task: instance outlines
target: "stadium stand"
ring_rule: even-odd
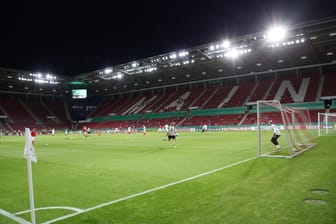
[[[18,130],[18,129],[22,130],[26,127],[36,128],[40,129],[44,128],[42,125],[37,123],[37,122],[32,116],[26,109],[20,100],[13,97],[6,97],[2,96],[0,99],[0,103],[2,110],[2,111],[8,118],[6,125],[10,130]]]
[[[250,125],[256,123],[256,113],[254,103],[259,100],[278,100],[282,103],[309,109],[312,121],[317,122],[317,112],[335,112],[336,89],[334,88],[336,81],[336,60],[334,38],[329,31],[335,27],[336,19],[322,20],[318,23],[312,23],[304,26],[305,33],[298,27],[292,29],[287,41],[281,44],[269,45],[259,33],[236,39],[232,42],[241,48],[237,60],[229,62],[230,57],[218,42],[187,49],[188,54],[179,56],[176,52],[139,60],[136,67],[129,63],[114,66],[108,73],[103,69],[76,76],[76,83],[68,77],[53,77],[57,82],[50,83],[50,74],[38,74],[39,80],[45,77],[42,89],[33,79],[37,74],[13,69],[0,68],[0,128],[13,130],[27,126],[41,128],[64,128],[79,123],[78,128],[84,125],[94,128],[125,128],[129,126],[140,127],[144,124],[154,128],[174,121],[177,125],[198,127],[203,124],[222,126],[239,125]],[[73,99],[72,90],[78,87],[88,90],[88,97],[83,99]],[[265,114],[277,123],[278,113]],[[322,42],[315,42],[321,37],[326,39]],[[308,33],[317,37],[309,38]]]
[[[330,96],[336,96],[336,90],[335,86],[336,80],[336,72],[327,72],[329,73],[325,74],[324,84],[321,97]]]
[[[248,98],[248,102],[255,102],[259,100],[264,100],[265,98],[265,94],[268,93],[270,88],[272,87],[273,79],[269,78],[265,79],[263,79],[257,82],[257,85],[254,91],[251,95],[249,99]]]

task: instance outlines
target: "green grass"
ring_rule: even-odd
[[[57,222],[63,224],[92,223],[96,224],[111,223],[154,223],[268,223],[336,223],[336,137],[332,136],[318,138],[318,146],[293,159],[258,158],[199,178],[103,207]],[[86,139],[80,135],[64,136],[38,136],[35,145],[37,153],[38,163],[33,165],[35,200],[35,207],[67,206],[85,209],[174,182],[257,156],[257,138],[255,132],[218,132],[216,133],[180,133],[176,148],[172,148],[172,143],[163,141],[164,135],[155,133],[129,135],[125,134],[113,135],[91,136]],[[29,204],[26,161],[23,157],[24,137],[3,137],[0,142],[0,209],[13,213],[29,209]],[[36,212],[38,224],[73,212],[68,210],[43,210]],[[321,199],[329,202],[323,206],[305,204],[304,199]],[[317,195],[310,192],[314,187],[329,190],[329,194]],[[0,214],[0,223],[16,223]],[[30,221],[30,214],[24,214],[19,216]]]

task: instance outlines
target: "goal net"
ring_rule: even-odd
[[[318,113],[318,136],[331,135],[335,135],[336,133],[336,113]]]
[[[258,156],[292,158],[314,146],[315,146],[315,139],[311,123],[309,112],[306,108],[295,108],[282,105],[279,101],[275,100],[269,101],[257,101],[257,118],[258,140]]]

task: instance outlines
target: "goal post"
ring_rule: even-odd
[[[306,108],[298,108],[285,106],[276,100],[267,100],[265,101],[257,101],[257,120],[258,142],[258,156],[273,157],[292,158],[316,145],[309,112]]]
[[[336,134],[336,113],[323,113],[319,112],[318,115],[318,136],[320,136]]]

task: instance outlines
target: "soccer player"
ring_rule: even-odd
[[[147,126],[143,125],[143,132],[145,136],[146,134],[146,127]]]
[[[273,131],[273,135],[271,139],[271,142],[274,144],[277,149],[280,149],[280,146],[278,140],[281,135],[279,128],[272,123],[272,121],[269,121],[269,125],[270,124]]]
[[[173,140],[174,144],[173,147],[176,147],[176,137],[177,135],[176,130],[174,126],[175,125],[170,125],[168,128],[167,135],[168,141],[169,141]]]
[[[55,129],[53,127],[51,131],[52,136],[55,136]]]
[[[82,131],[83,134],[86,138],[88,136],[87,131],[87,127],[85,126],[83,126]]]
[[[31,132],[32,140],[32,144],[34,145],[36,133],[36,129],[34,127]]]
[[[207,130],[207,125],[205,123],[202,127],[202,132],[206,132]]]

